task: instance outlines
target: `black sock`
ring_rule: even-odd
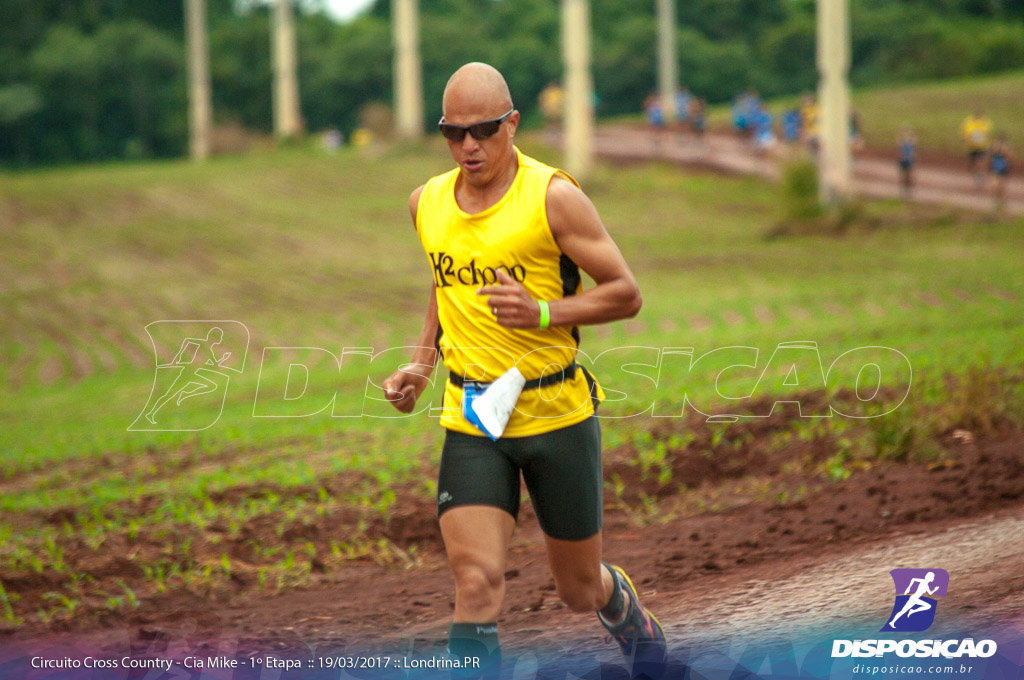
[[[618,622],[622,617],[625,605],[625,598],[619,580],[614,571],[608,564],[602,562],[602,565],[607,568],[612,577],[614,586],[612,594],[607,604],[598,611],[605,622]]]
[[[451,678],[497,678],[500,672],[501,656],[497,622],[483,623],[456,622],[451,624],[449,631],[448,652],[453,660],[479,659],[479,666],[475,666],[472,661],[465,669],[452,669]]]

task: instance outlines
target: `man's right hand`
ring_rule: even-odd
[[[391,402],[401,413],[412,413],[417,400],[425,389],[429,381],[430,367],[412,364],[401,367],[384,381],[382,386],[386,399]]]

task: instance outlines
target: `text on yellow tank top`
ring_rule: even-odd
[[[430,179],[420,195],[415,226],[429,261],[434,281],[440,325],[438,344],[447,370],[466,379],[491,382],[515,365],[528,381],[555,372],[575,362],[579,338],[578,328],[554,327],[546,329],[509,329],[499,325],[487,305],[487,296],[476,295],[480,287],[497,283],[496,271],[502,268],[525,287],[534,299],[551,301],[583,290],[578,268],[560,249],[550,231],[545,208],[546,190],[555,173],[574,181],[565,173],[522,154],[517,148],[518,170],[510,187],[496,204],[474,215],[461,210],[454,196],[459,168]],[[575,377],[558,384],[522,391],[503,437],[532,436],[575,424],[594,414],[590,386],[583,371],[577,371]],[[451,430],[483,436],[461,413],[462,390],[450,382],[446,383],[441,424]],[[595,386],[599,398],[604,398],[599,386]]]

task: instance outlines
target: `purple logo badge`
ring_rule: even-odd
[[[946,570],[935,568],[931,569],[895,569],[890,572],[894,582],[896,595],[894,606],[887,622],[880,632],[919,632],[928,629],[933,623],[937,607],[937,597],[945,597],[949,583],[949,575]]]

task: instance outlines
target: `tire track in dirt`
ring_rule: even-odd
[[[94,371],[93,364],[87,353],[81,346],[81,337],[75,332],[80,325],[80,320],[73,306],[69,305],[58,299],[41,298],[34,301],[31,316],[25,316],[25,323],[32,323],[43,332],[48,339],[60,348],[59,360],[61,368],[58,374],[51,368],[40,372],[40,379],[45,383],[52,382],[57,379],[66,378],[77,381],[92,375]]]
[[[31,381],[31,368],[37,360],[37,340],[16,326],[12,330],[11,335],[15,344],[20,348],[14,360],[7,364],[7,371],[6,380],[13,390],[18,390],[24,385]],[[5,356],[4,359],[6,363],[9,358]]]

